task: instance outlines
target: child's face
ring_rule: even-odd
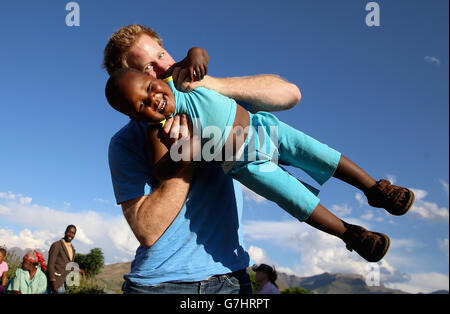
[[[4,261],[5,257],[4,253],[2,252],[0,252],[0,264]]]
[[[121,79],[119,83],[120,89],[122,93],[123,102],[120,111],[126,114],[136,120],[148,122],[158,122],[163,120],[170,116],[176,109],[175,98],[169,86],[163,81],[152,77],[146,74],[132,71],[133,72],[127,72]]]

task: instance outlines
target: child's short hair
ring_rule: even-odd
[[[119,84],[120,80],[126,73],[131,72],[136,72],[141,74],[145,74],[144,73],[135,69],[131,68],[122,68],[112,73],[106,84],[105,91],[105,95],[107,99],[109,104],[115,109],[119,111],[119,107],[117,101],[120,101],[119,88]]]
[[[5,248],[1,247],[0,248],[0,253],[2,253],[6,256],[7,251],[6,250]]]

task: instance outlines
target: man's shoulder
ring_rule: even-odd
[[[120,147],[130,147],[141,146],[146,136],[147,127],[145,122],[141,122],[133,120],[131,120],[115,133],[111,138],[109,145],[110,149]]]
[[[56,241],[51,244],[50,249],[54,248],[52,249],[54,249],[60,246],[62,239],[60,239]]]

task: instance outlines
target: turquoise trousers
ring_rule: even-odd
[[[249,132],[240,153],[235,156],[235,161],[223,163],[223,168],[230,176],[239,181],[247,187],[267,199],[276,203],[282,208],[301,221],[305,221],[321,201],[317,196],[319,191],[313,187],[297,179],[282,167],[280,165],[294,166],[303,170],[322,186],[334,173],[338,165],[341,156],[339,152],[286,124],[282,122],[272,114],[264,112],[254,114],[250,114],[250,125]]]

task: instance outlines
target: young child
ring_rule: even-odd
[[[408,189],[392,185],[386,180],[375,181],[361,169],[337,151],[278,120],[274,115],[264,112],[253,114],[247,111],[233,100],[211,90],[199,87],[188,93],[179,92],[175,87],[171,77],[164,80],[159,80],[133,69],[122,69],[111,75],[106,86],[105,93],[109,103],[115,109],[133,119],[149,122],[151,129],[155,124],[163,126],[163,121],[176,114],[186,114],[192,121],[194,128],[201,130],[201,147],[219,148],[212,153],[216,160],[225,157],[224,168],[229,175],[257,193],[274,202],[299,220],[304,221],[312,226],[342,239],[350,251],[354,250],[366,260],[372,262],[380,261],[388,250],[390,242],[389,237],[381,233],[368,231],[362,227],[348,224],[335,216],[321,205],[315,189],[299,181],[276,163],[295,166],[302,169],[321,185],[334,176],[362,189],[372,206],[385,208],[390,214],[403,215],[408,211],[414,201],[414,194]],[[161,150],[154,139],[152,170],[156,178],[165,179],[174,175],[195,158],[194,148],[191,151],[188,160],[174,161],[167,150]],[[277,136],[274,141],[279,145],[270,145],[268,154],[264,139],[273,139],[274,132]],[[230,162],[227,154],[227,147],[232,147],[233,160]],[[205,132],[209,126],[213,126],[221,132]],[[151,138],[156,139],[158,132],[157,127],[153,132]]]
[[[2,248],[0,248],[0,294],[3,293],[4,293],[6,284],[7,284],[7,279],[8,265],[5,261],[6,257],[6,249]]]

